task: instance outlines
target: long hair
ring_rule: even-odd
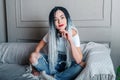
[[[67,23],[66,30],[71,33],[72,23],[72,21],[68,12],[64,7],[54,7],[51,11],[49,15],[49,27],[50,25],[49,32],[49,42],[48,46],[49,46],[48,50],[49,54],[48,53],[49,66],[50,72],[52,75],[55,71],[55,67],[57,63],[58,56],[57,45],[57,34],[56,36],[57,32],[54,21],[54,16],[57,10],[61,10],[64,14],[67,20]],[[70,56],[71,56],[69,52],[70,51],[68,42],[69,41],[65,40],[66,51],[67,57],[67,66],[65,67],[69,67],[71,64],[71,60]]]

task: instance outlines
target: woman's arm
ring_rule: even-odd
[[[67,39],[69,41],[72,52],[72,55],[77,64],[80,64],[82,60],[83,55],[82,54],[80,47],[76,47],[72,39],[72,36],[73,36],[77,35],[77,31],[73,29],[72,30],[72,35],[70,35],[66,30],[62,30],[60,31],[63,37]]]
[[[36,47],[34,52],[32,52],[29,58],[29,60],[31,64],[36,63],[36,62],[40,56],[39,51],[44,47],[46,43],[45,44],[44,40],[42,40],[38,43],[37,47]]]
[[[76,47],[73,42],[74,41],[69,41],[70,45],[71,45],[72,55],[75,60],[77,64],[81,64],[80,63],[82,60],[83,55],[82,54],[80,47]]]
[[[46,44],[47,43],[43,40],[41,40],[37,46],[35,50],[36,53],[40,53],[39,52]]]

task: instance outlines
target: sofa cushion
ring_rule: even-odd
[[[36,46],[36,43],[1,43],[0,46],[0,62],[3,63],[19,64],[24,64],[28,63],[28,58],[31,53],[32,52],[33,52]]]
[[[1,43],[0,46],[0,63],[4,63],[19,64],[27,64],[28,62],[29,55],[34,51],[38,43]],[[48,45],[46,45],[41,51],[42,53],[46,53],[47,55],[48,52],[47,47],[48,49]],[[86,44],[81,44],[81,50],[83,51]]]
[[[26,73],[26,67],[22,65],[14,64],[0,64],[0,80],[30,80],[30,79],[23,77],[21,76]],[[32,79],[31,78],[31,80],[32,80]]]

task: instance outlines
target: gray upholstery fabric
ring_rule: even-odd
[[[26,74],[26,66],[29,62],[28,63],[28,58],[31,53],[32,52],[33,52],[37,44],[38,43],[0,43],[0,80],[34,80],[31,78],[22,77],[23,74]],[[100,44],[92,43],[84,43],[86,44],[81,44],[81,47],[84,57],[83,57],[84,59],[87,63],[86,67],[84,69],[76,79],[77,80],[114,80],[115,78],[115,74],[113,69],[113,65],[110,56],[110,52],[105,52],[103,51],[107,51],[108,46],[101,44],[101,46],[96,46]],[[47,53],[47,45],[42,51],[42,52]],[[101,74],[103,69],[99,69],[101,68],[105,68],[105,70],[107,73],[107,74],[105,73]],[[107,65],[106,66],[106,62],[107,60],[107,64],[109,63],[109,65]]]
[[[3,63],[18,64],[24,64],[28,63],[28,58],[31,52],[33,52],[35,48],[36,44],[37,43],[2,43],[0,46],[0,62]]]
[[[30,79],[23,77],[21,77],[22,74],[26,72],[26,70],[25,66],[16,64],[0,64],[0,80],[30,80]]]
[[[84,69],[79,75],[76,79],[77,80],[115,80],[115,74],[113,65],[110,55],[110,48],[107,46],[106,45],[92,42],[88,42],[90,43],[86,44],[86,46],[84,50],[83,51],[83,52],[86,57],[85,56],[86,60],[85,58],[86,62],[86,67]]]
[[[33,52],[35,48],[36,44],[37,43],[1,43],[0,46],[0,80],[33,80],[31,79],[26,78],[22,77],[21,78],[22,74],[26,73],[26,66],[28,63],[28,58],[31,52]]]

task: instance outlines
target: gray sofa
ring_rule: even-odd
[[[33,80],[33,78],[29,77],[23,77],[22,75],[27,73],[26,70],[26,65],[27,67],[29,63],[28,59],[31,52],[33,52],[37,44],[38,43],[0,43],[0,80]],[[102,44],[91,42],[89,43],[87,43],[81,44],[82,51],[84,56],[84,59],[82,60],[85,60],[87,64],[83,71],[81,72],[75,80],[115,80],[115,75],[113,66],[112,61],[110,55],[110,49],[107,44]],[[46,53],[47,51],[45,47],[42,51]]]

